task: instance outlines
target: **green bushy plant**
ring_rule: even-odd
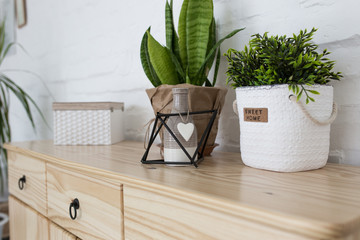
[[[304,93],[306,96],[306,104],[315,99],[309,94],[320,94],[316,91],[307,89],[306,86],[311,86],[315,84],[325,84],[332,80],[339,80],[342,76],[340,72],[332,72],[335,62],[328,59],[326,56],[330,54],[326,49],[321,53],[317,53],[318,46],[311,42],[313,36],[317,29],[313,28],[310,32],[301,30],[299,34],[291,37],[281,36],[270,36],[266,33],[262,35],[258,34],[253,35],[249,43],[249,47],[245,46],[244,51],[238,51],[230,48],[225,55],[227,58],[229,65],[227,72],[227,83],[234,87],[282,84],[289,84],[289,90],[292,90],[299,100]]]
[[[179,18],[178,29],[178,34],[175,30],[173,18],[173,1],[166,2],[165,11],[166,47],[157,42],[150,33],[150,26],[144,35],[141,44],[140,55],[143,68],[145,73],[155,88],[162,84],[168,84],[173,85],[183,83],[188,83],[201,86],[205,83],[206,86],[215,86],[220,60],[220,44],[226,39],[231,37],[243,29],[239,29],[235,30],[220,40],[216,42],[216,25],[213,13],[213,0],[184,0],[182,6]],[[213,81],[209,82],[208,75],[209,71],[212,66],[215,60],[215,67]]]

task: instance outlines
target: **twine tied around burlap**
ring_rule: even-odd
[[[146,149],[149,142],[150,134],[151,125],[153,124],[156,118],[157,117],[150,119],[144,126],[145,129],[146,127],[146,130],[144,138],[144,149]],[[159,112],[160,112],[174,100],[172,99],[171,99],[161,108]],[[162,143],[163,141],[163,130],[161,129],[159,133],[161,140]],[[163,155],[160,147],[160,152],[161,156]]]

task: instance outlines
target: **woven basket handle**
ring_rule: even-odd
[[[309,119],[314,123],[321,126],[327,125],[333,123],[334,120],[336,119],[338,110],[337,105],[334,101],[333,103],[332,112],[328,120],[320,121],[311,116],[309,112],[308,112],[300,101],[297,101],[297,97],[293,95],[290,95],[289,98],[292,102],[297,103],[297,104],[308,119]]]

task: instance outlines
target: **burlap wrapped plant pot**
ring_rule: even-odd
[[[204,154],[209,156],[215,146],[215,141],[218,130],[218,122],[222,108],[224,104],[227,91],[227,88],[217,87],[205,87],[188,84],[168,85],[165,84],[158,87],[146,90],[155,114],[158,112],[163,113],[170,113],[172,109],[172,88],[189,88],[189,111],[195,111],[218,110],[218,115],[217,115],[209,136],[204,153]],[[208,113],[209,114],[193,115],[193,119],[198,133],[198,141],[200,141],[201,136],[208,124],[212,114]]]

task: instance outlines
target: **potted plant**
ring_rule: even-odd
[[[336,117],[336,107],[333,103],[333,86],[326,85],[332,80],[338,80],[342,77],[340,72],[332,72],[335,62],[328,59],[329,52],[325,50],[319,54],[317,50],[318,46],[311,42],[313,34],[318,30],[313,28],[309,33],[306,29],[293,37],[279,36],[270,36],[266,33],[262,35],[258,34],[252,36],[248,46],[241,52],[230,48],[225,55],[229,63],[227,74],[227,83],[236,88],[237,107],[240,123],[240,144],[243,162],[249,166],[263,169],[288,172],[315,169],[323,167],[327,162],[329,150],[330,124]]]
[[[191,111],[198,111],[218,109],[219,114],[224,103],[227,90],[223,88],[214,87],[217,77],[220,60],[220,44],[225,40],[231,37],[243,29],[236,29],[220,40],[216,41],[216,25],[213,13],[213,4],[212,0],[184,0],[182,6],[179,18],[178,29],[178,34],[175,30],[173,16],[173,6],[172,1],[166,3],[165,9],[166,37],[166,46],[163,46],[153,38],[150,32],[150,26],[144,35],[141,44],[140,55],[143,68],[146,75],[155,88],[146,90],[156,115],[157,112],[168,113],[171,111],[172,93],[172,88],[177,87],[184,87],[189,88],[189,107]],[[195,125],[197,129],[199,138],[206,127],[210,114],[207,116],[194,116]],[[211,133],[207,145],[213,148],[217,131],[217,125],[219,116],[217,116]],[[212,66],[215,60],[214,76],[211,82],[208,77],[209,71]]]
[[[0,137],[0,202],[7,201],[8,196],[7,177],[7,155],[6,151],[3,147],[3,143],[11,141],[11,128],[9,118],[10,98],[10,94],[14,94],[21,103],[34,129],[35,128],[34,121],[30,106],[32,104],[39,112],[44,120],[44,118],[39,108],[31,97],[19,86],[8,76],[5,74],[1,68],[1,65],[6,58],[8,52],[16,43],[5,43],[5,21],[1,21],[0,26]]]

